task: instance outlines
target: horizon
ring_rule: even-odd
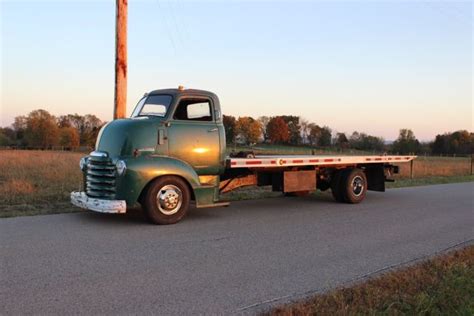
[[[392,143],[397,140],[399,134],[393,139],[387,139],[382,136],[378,135],[373,135],[362,130],[353,130],[355,131],[343,132],[348,138],[355,132],[368,134],[369,136],[373,136],[382,138],[383,142],[388,145]],[[422,143],[429,143],[434,141],[437,135],[447,134],[459,131],[462,131],[462,128],[457,130],[439,132],[434,135],[432,139],[424,139],[416,138]],[[79,115],[83,116],[88,115],[96,115],[91,113],[83,113],[81,114],[76,112],[72,113],[67,113],[57,114],[51,113],[46,109],[35,109],[32,111],[39,110],[45,110],[55,117],[58,118],[63,115]],[[102,118],[98,117],[104,124],[109,122],[112,120],[105,120]],[[332,137],[335,137],[338,132],[340,131],[332,130]],[[12,128],[13,121],[12,124],[5,126],[0,126],[0,128]],[[311,123],[315,123],[321,127],[325,127],[326,125],[317,124],[316,122],[310,122]],[[28,116],[29,112],[24,114],[17,116]],[[260,117],[253,117],[254,119],[258,119]],[[467,130],[468,132],[473,133],[472,131]],[[291,116],[293,114],[285,114]],[[404,128],[401,127],[398,131]],[[250,116],[248,115],[242,115],[245,116]],[[273,115],[276,116],[281,116],[279,115]],[[305,117],[300,117],[301,119]],[[332,127],[326,126],[330,128]],[[127,111],[128,113],[128,108]],[[222,114],[225,115],[227,114]],[[126,119],[129,117],[125,118]],[[237,118],[239,117],[234,117]]]
[[[277,2],[192,2],[174,1],[156,2],[129,2],[129,65],[127,111],[128,115],[145,92],[160,88],[184,86],[212,91],[219,95],[224,115],[257,117],[261,116],[296,115],[318,124],[349,135],[354,131],[362,132],[392,141],[396,139],[401,128],[411,128],[420,141],[432,141],[437,134],[459,130],[473,131],[472,90],[472,2],[440,3],[379,3]],[[112,120],[114,70],[115,2],[7,2],[1,2],[1,126],[11,126],[14,117],[42,108],[56,116],[68,114],[93,114],[105,121]]]

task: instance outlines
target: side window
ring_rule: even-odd
[[[212,121],[212,114],[210,101],[206,99],[185,99],[180,101],[178,105],[174,115],[174,119],[181,120],[204,121]]]

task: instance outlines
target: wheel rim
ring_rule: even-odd
[[[364,192],[364,181],[362,177],[361,176],[357,176],[353,178],[352,183],[352,190],[354,195],[358,197],[359,196]]]
[[[177,186],[173,185],[165,185],[158,192],[156,200],[158,208],[163,214],[168,215],[172,215],[178,212],[182,204],[183,199],[183,195],[181,191]]]

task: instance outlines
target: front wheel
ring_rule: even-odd
[[[153,181],[149,186],[145,194],[143,206],[148,219],[153,223],[163,225],[178,223],[187,213],[190,202],[190,191],[186,182],[180,178],[171,176],[164,176]]]

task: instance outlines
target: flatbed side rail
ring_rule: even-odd
[[[228,168],[256,168],[269,167],[314,166],[348,165],[361,164],[384,163],[397,163],[408,162],[416,158],[417,156],[406,155],[406,156],[395,155],[387,156],[385,156],[257,156],[254,158],[227,158],[227,164]]]

